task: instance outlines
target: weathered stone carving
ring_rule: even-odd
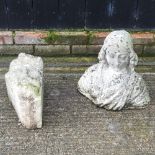
[[[18,58],[13,60],[10,64],[10,67],[8,73],[6,73],[5,78],[8,94],[9,98],[11,101],[15,109],[18,116],[19,120],[22,124],[24,126],[29,129],[40,128],[42,127],[42,119],[43,99],[43,62],[41,58],[40,57],[36,57],[26,54],[22,53],[20,54],[19,54]]]
[[[109,34],[106,38],[102,47],[98,55],[99,63],[94,65],[87,69],[83,76],[80,79],[78,83],[78,90],[84,95],[100,107],[103,107],[109,110],[120,110],[125,107],[131,108],[136,107],[142,107],[146,105],[150,102],[150,98],[144,81],[140,75],[134,71],[134,67],[138,64],[138,58],[136,54],[133,49],[133,45],[131,37],[129,33],[124,30],[114,31]]]

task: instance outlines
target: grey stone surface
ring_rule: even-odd
[[[48,56],[59,55],[63,55],[70,54],[70,46],[68,45],[50,45],[46,46],[42,45],[39,45],[35,47],[35,55],[44,56]]]
[[[134,50],[138,56],[142,56],[144,45],[140,45],[136,44],[136,46],[134,43]]]
[[[9,98],[18,116],[19,120],[22,124],[24,126],[29,129],[41,128],[42,126],[42,118],[43,98],[43,62],[41,57],[35,57],[31,55],[23,53],[20,53],[17,58],[13,60],[10,64],[9,70],[5,75],[5,79],[8,95]]]
[[[141,110],[124,110],[120,112],[113,112],[98,108],[94,105],[86,98],[79,93],[76,88],[78,80],[81,74],[57,74],[45,73],[45,94],[44,105],[43,128],[35,130],[28,130],[17,124],[18,119],[14,110],[8,98],[4,78],[4,74],[0,74],[0,154],[3,155],[113,155],[111,154],[120,155],[154,155],[155,153],[155,101],[155,74],[146,73],[143,76],[149,87],[152,102],[149,106]]]
[[[31,54],[33,53],[33,46],[29,45],[31,46],[27,45],[0,45],[0,54],[3,55],[16,55],[22,52],[24,53]]]
[[[43,58],[45,66],[45,91],[43,125],[43,129],[31,130],[26,129],[20,125],[17,125],[18,118],[8,98],[5,84],[4,75],[7,71],[10,61],[16,57],[0,57],[0,155],[113,155],[154,155],[155,153],[155,97],[154,93],[155,91],[155,74],[144,74],[144,78],[149,86],[151,99],[151,104],[143,110],[124,110],[120,112],[113,112],[98,108],[76,90],[77,83],[84,70],[74,75],[73,70],[66,71],[69,72],[64,74],[64,68],[69,65],[73,68],[77,68],[77,66],[90,66],[90,62],[95,63],[96,58],[72,57],[73,58],[66,57],[57,58],[53,57],[47,58]],[[146,67],[150,68],[154,66],[155,58],[146,58],[139,61],[140,72],[149,71]],[[61,69],[55,74],[54,74],[58,64]],[[63,69],[63,75],[61,72]]]
[[[108,110],[112,110],[116,111],[121,110],[124,108],[141,108],[149,104],[150,100],[149,94],[147,88],[143,79],[135,70],[135,66],[137,66],[138,62],[138,57],[133,48],[133,44],[131,36],[127,31],[124,30],[112,31],[105,39],[104,43],[98,55],[99,62],[92,66],[87,69],[83,75],[79,78],[77,89],[78,87],[79,92],[88,98],[97,106]]]
[[[73,45],[72,48],[72,54],[79,54],[84,55],[93,54],[97,55],[100,50],[102,46],[103,45]]]
[[[144,51],[143,55],[146,56],[151,56],[149,57],[155,56],[155,46],[153,45],[148,45],[144,46]]]

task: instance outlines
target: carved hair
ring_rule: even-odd
[[[105,58],[108,49],[111,48],[115,48],[115,49],[117,48],[118,49],[117,52],[119,51],[120,53],[124,53],[129,52],[130,58],[129,68],[132,70],[134,70],[134,66],[136,66],[138,62],[138,57],[134,50],[133,49],[133,44],[132,39],[130,35],[127,31],[123,30],[118,30],[120,31],[114,31],[109,34],[105,39],[104,43],[98,55],[98,58],[101,63],[102,61],[102,63],[107,65],[106,56]],[[114,52],[116,52],[115,50]]]

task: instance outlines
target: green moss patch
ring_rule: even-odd
[[[56,33],[58,32],[50,31],[47,33],[47,37],[44,38],[45,42],[48,43],[54,43],[59,40],[60,36]]]
[[[32,90],[35,94],[36,96],[40,96],[41,94],[40,89],[41,88],[37,86],[30,83],[26,84],[21,84],[24,86],[28,89]]]

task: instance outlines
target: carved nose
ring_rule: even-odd
[[[119,65],[118,59],[115,59],[113,63],[115,67],[118,67]]]

